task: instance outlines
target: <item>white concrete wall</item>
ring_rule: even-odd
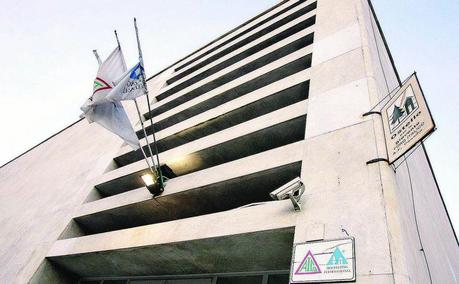
[[[303,242],[308,240],[342,238],[347,236],[342,230],[346,230],[356,240],[357,283],[394,283],[394,270],[391,255],[390,229],[388,222],[379,165],[366,166],[366,161],[376,158],[379,152],[378,143],[372,118],[362,117],[371,107],[376,95],[370,88],[373,79],[367,71],[372,66],[367,63],[366,52],[369,43],[365,40],[365,26],[362,22],[362,14],[358,11],[361,5],[360,1],[347,0],[343,1],[323,0],[318,2],[317,17],[311,74],[311,82],[306,130],[305,150],[302,168],[302,177],[306,184],[307,194],[303,199],[305,207],[298,218],[295,233],[295,242]]]
[[[71,217],[89,193],[86,181],[104,172],[121,145],[121,140],[95,124],[88,126],[87,120],[82,120],[19,158],[6,165],[0,169],[0,238],[2,244],[0,248],[0,278],[2,283],[26,283],[32,276],[43,260],[50,247],[62,232],[69,222]]]
[[[385,151],[380,117],[376,116],[363,118],[362,114],[368,111],[399,84],[381,37],[366,0],[346,0],[342,1],[320,0],[318,4],[309,102],[302,175],[309,193],[303,200],[306,205],[304,212],[297,220],[295,242],[327,238],[337,238],[345,236],[341,227],[356,238],[357,264],[357,283],[429,283],[429,275],[417,233],[407,173],[402,167],[395,172],[385,163],[366,165],[366,161],[379,157],[385,157]],[[419,204],[416,208],[420,234],[431,272],[433,283],[457,283],[459,254],[456,241],[423,150],[419,148],[409,159],[408,163],[411,168],[411,178],[419,181],[412,184]]]
[[[433,283],[459,283],[459,249],[448,217],[428,162],[426,154],[422,146],[405,155],[406,160],[398,166],[396,175],[398,188],[398,199],[403,210],[403,215],[401,219],[407,254],[405,256],[408,260],[411,277],[414,283],[421,283],[430,277]]]

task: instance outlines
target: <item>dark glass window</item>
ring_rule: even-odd
[[[289,275],[287,274],[276,274],[274,275],[270,275],[268,279],[268,284],[289,284]]]
[[[217,282],[217,284],[262,284],[262,281],[263,277],[261,276],[236,276],[232,277],[218,277]]]

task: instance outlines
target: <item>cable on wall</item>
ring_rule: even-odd
[[[414,195],[410,170],[408,166],[408,162],[409,161],[405,160],[405,163],[409,179],[412,204],[413,211],[416,228],[417,235],[420,243],[422,253],[426,264],[430,282],[432,284],[432,279],[429,265],[424,249],[419,229],[419,225],[418,225],[416,209],[415,204]]]

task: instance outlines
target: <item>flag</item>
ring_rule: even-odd
[[[106,97],[115,86],[115,82],[126,72],[126,65],[119,45],[99,67],[96,78],[94,81],[93,95],[85,102],[81,108],[83,115],[90,123],[95,122],[118,136],[122,139],[135,150],[141,147],[137,136],[121,103],[109,101]]]
[[[132,68],[123,74],[119,80],[115,84],[115,88],[111,89],[107,96],[107,100],[114,101],[131,100],[136,98],[145,94],[145,89],[143,79],[143,68],[139,62]]]
[[[123,54],[120,47],[118,46],[112,52],[104,62],[100,65],[95,79],[93,85],[93,93],[90,99],[92,102],[92,104],[98,104],[107,102],[106,98],[110,91],[114,88],[115,84],[127,69]]]
[[[89,122],[95,122],[118,136],[122,139],[135,150],[139,149],[140,147],[139,141],[137,135],[136,135],[127,115],[123,107],[120,102],[111,102],[107,103],[101,104],[91,106],[89,110],[85,115]]]

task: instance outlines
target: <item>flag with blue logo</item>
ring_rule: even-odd
[[[131,100],[136,98],[145,94],[145,89],[143,81],[143,68],[139,62],[132,68],[126,72],[115,82],[115,86],[110,92],[107,97],[107,99],[113,102],[127,100]]]

